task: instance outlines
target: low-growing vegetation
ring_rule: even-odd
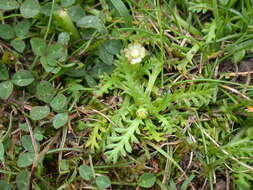
[[[248,0],[77,0],[0,0],[0,186],[0,190],[33,190],[122,189],[203,190],[251,190],[253,186],[253,127],[253,88],[251,79],[253,71],[253,2]]]

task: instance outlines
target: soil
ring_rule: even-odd
[[[253,73],[249,74],[246,73],[248,72],[253,72],[253,59],[246,59],[236,64],[234,63],[230,60],[225,61],[219,64],[219,70],[218,68],[219,73],[234,73],[235,75],[233,81],[241,83],[246,83],[248,80],[248,76],[249,78],[250,84],[253,84]],[[246,74],[240,74],[241,73],[245,73]],[[236,74],[237,72],[238,74]]]

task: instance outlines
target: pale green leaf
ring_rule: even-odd
[[[40,13],[40,5],[38,1],[39,0],[26,0],[21,4],[20,11],[21,13],[24,18],[32,18],[36,16],[36,15]]]
[[[47,117],[50,112],[50,110],[48,106],[35,106],[31,108],[30,114],[31,118],[36,121],[39,120],[43,119],[43,118]]]
[[[65,125],[68,121],[68,114],[66,113],[60,113],[56,115],[53,120],[53,124],[54,128],[58,129],[59,128]]]
[[[13,75],[12,80],[13,83],[18,86],[26,86],[30,84],[34,81],[34,77],[30,71],[21,69],[22,70],[20,70]]]
[[[0,85],[0,98],[5,100],[9,98],[12,93],[13,89],[13,85],[11,81],[3,81],[5,82],[1,82]]]

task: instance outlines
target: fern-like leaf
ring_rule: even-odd
[[[170,94],[166,94],[161,98],[159,98],[153,102],[155,108],[156,107],[157,112],[158,111],[162,111],[172,103],[174,103],[179,107],[194,107],[199,108],[203,106],[205,106],[216,100],[216,96],[218,91],[218,87],[216,85],[210,84],[193,84],[195,85],[191,85],[188,89],[183,88]]]
[[[135,120],[129,121],[130,124],[129,127],[125,128],[115,128],[114,130],[114,134],[110,137],[108,139],[109,144],[106,147],[107,151],[105,153],[106,156],[109,161],[113,161],[115,163],[120,155],[125,156],[126,156],[127,153],[131,153],[132,149],[131,144],[134,143],[138,143],[138,140],[135,135],[140,133],[139,129],[139,125],[142,124],[142,121],[137,119]]]
[[[191,85],[189,89],[188,90],[182,89],[174,93],[170,98],[170,102],[174,102],[178,104],[180,107],[186,105],[184,106],[191,107],[196,107],[198,108],[202,106],[206,106],[207,105],[213,101],[215,101],[217,92],[218,90],[217,86],[212,84],[197,84],[195,85]]]

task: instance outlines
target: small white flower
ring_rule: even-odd
[[[145,56],[146,51],[144,47],[141,44],[137,43],[133,43],[135,44],[129,44],[127,48],[124,49],[125,56],[127,57],[128,61],[132,64],[140,63]]]

